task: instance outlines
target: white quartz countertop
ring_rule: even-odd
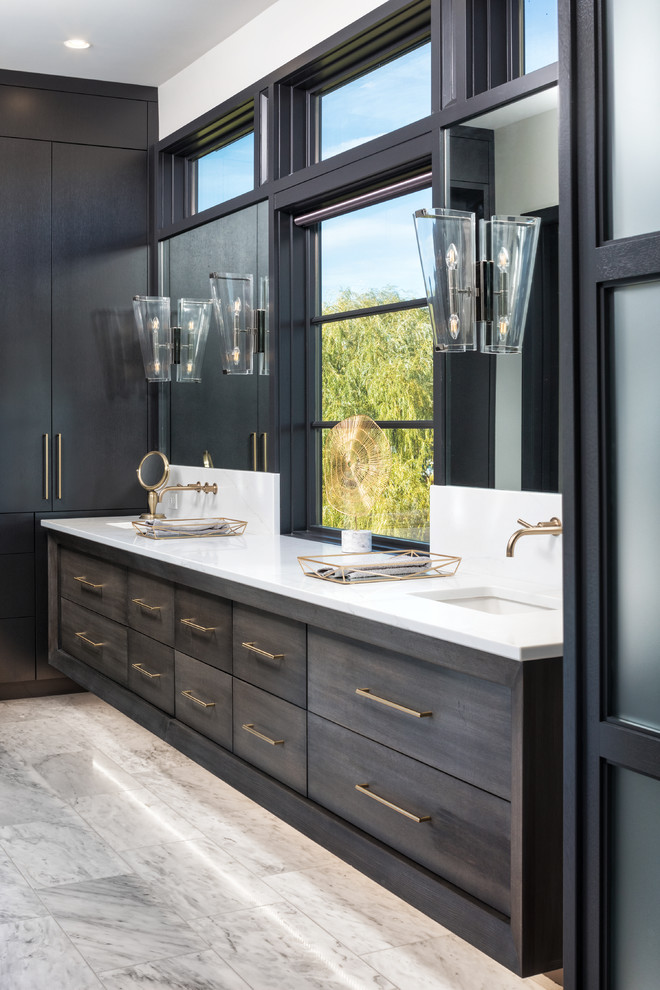
[[[513,568],[506,570],[513,561],[484,559],[463,560],[455,576],[398,582],[381,582],[364,585],[337,585],[304,575],[297,557],[338,553],[336,545],[285,536],[248,535],[238,537],[159,540],[147,539],[137,534],[128,518],[116,517],[41,520],[45,528],[196,571],[348,614],[517,660],[561,656],[563,651],[563,614],[560,590],[517,580]],[[514,614],[493,614],[427,598],[430,592],[450,593],[496,586],[498,593],[534,593],[549,606],[560,606]],[[342,631],[339,616],[337,630]]]

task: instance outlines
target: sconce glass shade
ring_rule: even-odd
[[[476,350],[474,270],[475,272],[475,217],[473,213],[444,209],[416,211],[414,215],[418,246],[434,337],[435,351],[450,352],[461,352]]]
[[[541,220],[536,217],[493,216],[490,221],[481,220],[480,225],[480,252],[482,260],[489,264],[489,294],[487,319],[480,323],[481,352],[495,354],[521,353]]]
[[[176,381],[181,383],[186,382],[201,383],[201,372],[211,318],[213,304],[211,300],[200,300],[181,298],[178,301],[178,325],[180,332],[179,362],[176,366]]]
[[[224,373],[232,374],[252,374],[254,350],[255,345],[252,306],[252,294],[253,280],[252,275],[244,275],[225,273],[211,273],[210,278],[212,299],[221,334]]]
[[[170,381],[171,346],[170,307],[170,297],[134,296],[133,301],[134,313],[147,381]]]

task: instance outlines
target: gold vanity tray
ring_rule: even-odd
[[[248,522],[222,517],[204,517],[195,519],[179,519],[141,520],[133,521],[133,526],[140,535],[150,539],[212,538],[243,535]]]
[[[299,556],[298,560],[305,575],[314,578],[339,584],[362,584],[376,582],[407,581],[427,578],[451,576],[455,574],[461,561],[461,557],[437,554],[413,549],[406,549],[399,551],[380,551],[364,553],[323,555],[316,557]]]

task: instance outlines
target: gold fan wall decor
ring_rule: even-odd
[[[391,464],[391,449],[384,433],[371,418],[365,415],[355,415],[340,422],[333,427],[325,443],[323,463],[325,493],[328,503],[351,520],[353,528],[342,531],[342,550],[346,552],[358,552],[371,550],[371,531],[358,529],[358,519],[368,515],[383,492],[389,479]]]

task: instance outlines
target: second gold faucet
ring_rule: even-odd
[[[557,517],[553,517],[549,520],[544,522],[539,522],[534,526],[519,518],[517,522],[523,527],[512,534],[508,541],[506,551],[506,557],[514,557],[514,549],[517,542],[521,537],[529,535],[549,535],[558,536],[563,532],[561,520]]]

